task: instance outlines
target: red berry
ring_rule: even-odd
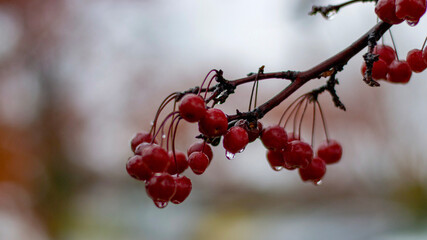
[[[426,64],[427,64],[427,47],[425,47],[422,54],[423,59]]]
[[[290,149],[287,151],[285,151],[285,156],[284,160],[287,168],[303,168],[307,167],[312,160],[313,158],[313,151],[311,147],[308,143],[303,142],[299,140],[294,140],[296,141],[292,141],[289,145]]]
[[[326,164],[323,159],[320,158],[316,156],[306,168],[300,168],[299,171],[300,176],[303,181],[313,181],[314,183],[318,183],[326,173]]]
[[[207,110],[204,116],[199,122],[199,131],[203,134],[209,137],[213,137],[220,136],[226,133],[228,128],[228,122],[227,117],[220,109],[212,108]]]
[[[375,46],[373,53],[378,54],[380,59],[384,60],[388,65],[396,59],[396,54],[393,48],[387,45],[386,45],[379,44]]]
[[[136,148],[134,152],[136,156],[137,155],[142,155],[143,150],[144,148],[152,145],[155,145],[150,143],[144,142],[140,144],[139,144]]]
[[[141,156],[137,155],[135,155],[128,160],[126,165],[126,169],[129,175],[136,179],[141,180],[146,180],[150,179],[153,174],[153,173],[144,162]]]
[[[248,120],[241,119],[235,123],[235,126],[237,126],[241,127],[246,130],[248,134],[248,138],[249,142],[252,142],[256,140],[260,135],[262,131],[263,127],[261,122],[257,121],[251,122],[246,121]]]
[[[423,14],[425,13],[426,9],[426,0],[396,0],[395,5],[396,3],[396,15],[398,18],[407,20],[410,25],[416,25]]]
[[[183,97],[179,106],[179,110],[181,117],[189,122],[196,122],[200,120],[204,115],[206,111],[206,105],[204,100],[201,96],[194,94],[188,94]]]
[[[378,59],[378,61],[374,62],[372,69],[372,78],[376,80],[385,79],[388,71],[388,64],[382,59]],[[366,71],[366,64],[367,63],[363,62],[362,67],[362,74],[364,75]]]
[[[213,157],[213,153],[211,147],[205,142],[195,142],[188,148],[187,152],[187,156],[189,156],[194,152],[202,152],[206,154],[209,160],[210,161],[211,161]]]
[[[168,166],[167,172],[172,175],[177,174],[179,174],[185,171],[188,167],[188,162],[186,156],[183,152],[179,151],[175,151],[175,157],[172,150],[169,153],[170,161],[169,168]]]
[[[142,151],[141,157],[145,164],[154,172],[162,172],[166,171],[170,163],[170,159],[168,154],[165,149],[164,149],[157,145],[152,145],[145,147]]]
[[[223,147],[224,147],[226,151],[234,154],[244,149],[248,143],[249,141],[248,134],[244,128],[237,126],[235,126],[230,128],[224,136],[223,141]]]
[[[377,15],[381,20],[390,24],[398,24],[400,23],[404,20],[398,17],[397,18],[395,11],[396,7],[395,2],[397,0],[379,0],[376,5],[375,10],[375,12]]]
[[[188,159],[189,165],[192,170],[195,174],[200,175],[205,171],[209,164],[209,160],[207,155],[202,152],[195,152],[191,153]]]
[[[145,186],[146,188],[147,195],[155,202],[168,202],[172,197],[175,193],[176,189],[176,184],[174,179],[170,174],[164,173],[156,173],[147,181]]]
[[[151,143],[153,139],[153,136],[151,134],[144,132],[139,132],[132,138],[131,143],[131,148],[134,153],[136,148],[139,144],[140,144],[144,142],[149,143]]]
[[[405,83],[409,82],[412,73],[411,69],[409,65],[406,61],[400,61],[394,60],[389,66],[389,71],[387,76],[387,80],[394,83]]]
[[[267,149],[269,149],[277,151],[283,150],[286,148],[287,144],[287,134],[284,128],[278,125],[274,126],[270,126],[266,128],[262,131],[261,138],[261,140],[264,145]]]
[[[170,201],[175,204],[179,204],[185,200],[189,195],[192,189],[192,184],[190,179],[185,176],[176,176],[178,177],[174,177],[174,178],[176,185],[176,191],[172,198],[171,197]]]
[[[267,150],[267,152],[266,156],[268,161],[271,168],[276,171],[280,171],[283,167],[284,163],[284,158],[283,160],[282,152],[279,151]]]
[[[425,62],[424,61],[422,54],[423,54],[421,50],[417,49],[414,49],[408,52],[406,60],[410,66],[412,71],[418,73],[424,71],[427,67],[427,63]]]
[[[317,151],[317,155],[324,160],[326,164],[332,164],[337,162],[341,159],[342,155],[342,148],[340,144],[336,141],[334,140],[329,140],[320,145]]]

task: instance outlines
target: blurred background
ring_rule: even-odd
[[[328,94],[321,97],[330,136],[343,144],[344,154],[339,164],[329,166],[322,185],[303,183],[295,171],[272,171],[265,158],[265,150],[259,141],[254,142],[232,160],[227,160],[221,147],[214,148],[214,160],[203,176],[196,176],[188,169],[185,174],[193,180],[193,191],[185,202],[158,210],[145,193],[144,185],[128,176],[124,166],[131,153],[129,141],[137,131],[147,131],[159,104],[170,93],[198,86],[211,68],[223,69],[226,79],[240,78],[264,65],[266,72],[289,70],[306,70],[348,46],[377,22],[373,3],[356,4],[343,9],[331,19],[307,15],[313,4],[324,5],[343,1],[312,1],[182,0],[178,1],[158,0],[91,0],[0,0],[0,240],[34,240],[63,239],[69,240],[94,239],[385,239],[427,239],[427,157],[424,150],[427,140],[427,110],[426,106],[427,73],[414,74],[407,85],[382,84],[381,88],[370,88],[363,82],[360,72],[362,53],[353,58],[338,77],[340,81],[337,91],[348,110],[344,112],[334,107]],[[421,47],[426,36],[427,21],[425,16],[415,28],[404,23],[392,28],[399,56],[403,60],[409,50]],[[247,110],[251,86],[241,86],[226,104],[220,106],[226,113],[233,114],[236,108]],[[260,82],[259,103],[265,101],[287,85],[288,81],[270,80]],[[177,148],[185,151],[197,133],[197,126],[183,123],[178,133]],[[291,99],[283,103],[263,119],[264,125],[276,123]],[[323,84],[324,80],[314,80],[297,92],[295,97]],[[325,138],[319,124],[315,137],[316,146]],[[311,133],[309,120],[302,136],[310,140]],[[383,42],[391,45],[390,35],[386,34]]]

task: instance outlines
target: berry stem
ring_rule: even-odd
[[[301,137],[301,132],[302,124],[304,117],[305,114],[308,106],[309,102],[308,98],[306,98],[306,101],[303,112],[302,113],[299,123],[298,136]]]
[[[290,108],[299,100],[304,97],[306,96],[304,95],[302,95],[300,96],[291,103],[285,110],[281,116],[280,120],[279,121],[278,125],[280,125],[284,117]],[[285,123],[284,128],[286,125]],[[291,113],[292,115],[292,112]]]
[[[396,46],[392,33],[390,28],[388,31],[389,31],[389,34],[392,41],[393,47],[395,51],[396,59],[399,60],[399,59]]]
[[[427,41],[427,37],[426,37],[423,44],[421,48],[421,50],[423,50],[425,46]]]
[[[327,129],[326,125],[326,121],[324,117],[324,116],[320,103],[319,104],[318,100],[315,101],[319,108],[319,110],[321,117],[322,121],[325,134],[326,139],[329,144],[329,138]]]
[[[316,103],[313,103],[313,117],[312,128],[311,141],[311,145],[313,149],[314,147],[314,141],[315,129],[316,113]],[[315,101],[317,101],[316,99]]]
[[[208,77],[212,72],[217,72],[217,70],[215,69],[211,69],[213,70],[210,70],[202,82],[202,83],[197,94],[198,95],[200,95],[204,84]],[[209,86],[206,88],[209,89]]]
[[[177,116],[178,119],[176,124],[174,130],[172,138],[172,150],[174,158],[175,167],[176,167],[177,176],[179,176],[178,166],[176,158],[175,147],[175,141],[178,128],[179,122],[180,122],[182,118],[181,116]],[[174,121],[176,119],[175,117]]]
[[[175,98],[178,93],[179,92],[176,92],[172,93],[165,98],[160,105],[156,113],[155,117],[153,121],[153,124],[151,128],[149,133],[151,134],[156,132],[156,127],[158,118],[161,112],[166,106],[167,104]],[[174,105],[175,107],[175,102]]]

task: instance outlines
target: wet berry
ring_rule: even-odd
[[[131,143],[131,148],[134,153],[136,148],[139,144],[140,144],[144,142],[149,143],[153,140],[153,136],[151,134],[144,132],[139,132],[132,138]]]
[[[232,126],[227,132],[224,136],[223,141],[223,146],[227,152],[233,153],[234,154],[244,149],[248,143],[249,141],[248,134],[246,130],[241,127],[237,126]]]
[[[212,108],[207,110],[204,116],[199,122],[199,131],[203,134],[209,137],[213,137],[220,136],[226,133],[228,128],[228,121],[226,116],[220,109]]]
[[[209,160],[210,161],[211,161],[213,157],[213,153],[211,148],[208,143],[201,141],[203,142],[196,142],[194,143],[188,148],[187,152],[187,156],[189,156],[194,152],[202,152],[206,154]]]
[[[128,160],[126,165],[126,169],[129,175],[136,179],[141,180],[146,180],[150,179],[153,174],[153,173],[149,167],[145,164],[141,156],[137,155],[135,155]]]
[[[387,80],[394,83],[406,83],[410,80],[412,73],[410,66],[406,61],[400,61],[394,60],[389,66],[389,70],[387,76]]]
[[[174,179],[170,174],[164,173],[155,173],[146,183],[146,190],[147,194],[153,201],[158,202],[168,202],[172,197],[175,193],[176,189],[176,184]]]
[[[381,59],[385,61],[388,65],[396,59],[396,54],[393,48],[387,45],[385,45],[379,44],[375,46],[373,53],[379,55],[379,59]]]
[[[282,152],[280,151],[267,150],[267,152],[266,156],[269,164],[272,169],[276,171],[280,171],[283,167],[284,163],[284,158],[283,160]]]
[[[398,24],[400,23],[404,20],[398,17],[397,17],[395,12],[396,8],[395,1],[397,0],[378,0],[378,1],[375,8],[375,12],[377,15],[381,20],[390,24]]]
[[[256,140],[260,135],[262,131],[263,127],[261,122],[257,121],[251,122],[246,121],[248,120],[241,119],[235,123],[235,126],[238,126],[243,128],[247,131],[248,135],[248,138],[249,142],[252,142]]]
[[[310,145],[309,144],[299,140],[295,140],[295,141],[290,142],[289,146],[290,148],[286,153],[284,160],[287,167],[290,168],[303,168],[307,167],[312,160],[313,158],[313,151]]]
[[[175,151],[175,157],[172,150],[169,153],[170,161],[169,168],[168,166],[167,172],[172,175],[177,174],[179,174],[185,171],[188,167],[188,162],[186,156],[183,152],[179,151]]]
[[[414,49],[408,52],[406,60],[410,66],[412,71],[416,73],[417,73],[424,71],[427,67],[427,63],[425,62],[424,61],[422,55],[422,51],[418,49]]]
[[[189,122],[196,122],[200,120],[204,115],[206,111],[206,105],[204,100],[201,96],[194,94],[188,94],[183,97],[180,103],[179,107],[179,111],[182,118]]]
[[[176,189],[175,193],[171,199],[170,200],[171,202],[175,204],[179,204],[185,200],[189,195],[192,189],[192,183],[190,179],[185,176],[178,176],[174,178],[176,185]]]
[[[299,174],[302,180],[305,181],[311,181],[315,183],[317,183],[322,179],[326,172],[326,164],[323,159],[320,158],[316,156],[306,168],[300,168],[299,170]]]
[[[205,172],[209,164],[209,160],[207,155],[202,152],[194,152],[190,154],[189,159],[188,157],[189,166],[196,175],[200,175]]]
[[[166,150],[157,145],[151,145],[144,148],[141,155],[142,159],[149,169],[150,169],[154,172],[162,172],[166,171],[170,163],[170,158]]]
[[[333,140],[329,140],[320,145],[317,151],[317,156],[321,158],[325,161],[326,164],[332,164],[337,162],[341,159],[342,155],[342,147],[337,141]]]
[[[407,20],[409,25],[416,25],[423,14],[425,13],[426,9],[426,0],[395,0],[396,8],[395,13],[396,11],[396,16],[401,19]]]
[[[284,128],[278,125],[274,125],[276,126],[270,126],[266,128],[262,131],[261,138],[261,140],[265,147],[268,149],[276,151],[284,150],[286,148],[287,144],[287,134]]]

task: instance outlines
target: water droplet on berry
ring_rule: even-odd
[[[408,20],[406,21],[409,26],[413,27],[417,25],[419,21],[420,20],[416,21],[412,21]]]
[[[283,166],[276,166],[272,167],[274,171],[279,171],[283,169]]]
[[[238,153],[242,153],[245,149],[246,148],[242,148],[242,149],[238,151]]]
[[[154,201],[154,205],[155,203],[156,207],[161,208],[165,208],[168,204],[168,202],[164,201]]]
[[[234,159],[235,155],[236,154],[229,152],[227,150],[225,154],[227,159],[230,160]]]
[[[336,14],[337,14],[337,10],[332,10],[327,13],[325,18],[328,20],[333,20],[331,19],[335,18]]]
[[[317,182],[314,182],[314,185],[318,186],[322,184],[322,180],[318,180]]]

